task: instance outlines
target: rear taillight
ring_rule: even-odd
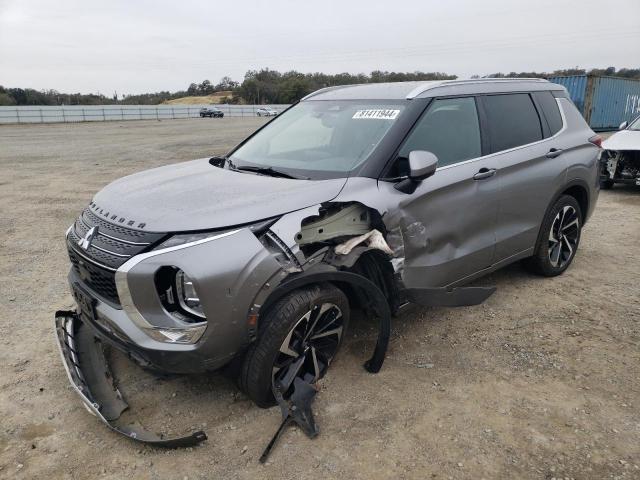
[[[593,144],[599,148],[602,148],[602,137],[599,135],[595,135],[589,138],[589,142]]]

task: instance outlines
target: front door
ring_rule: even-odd
[[[495,229],[499,195],[499,169],[493,158],[482,158],[483,146],[475,97],[458,97],[454,98],[435,99],[431,103],[402,146],[398,155],[400,160],[407,158],[411,150],[428,150],[439,158],[438,168],[434,175],[420,183],[414,193],[401,200],[399,205],[400,223],[405,251],[403,279],[407,288],[425,288],[446,286],[490,266],[493,262],[496,237]]]

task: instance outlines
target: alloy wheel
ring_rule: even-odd
[[[337,352],[343,332],[344,324],[342,312],[338,306],[332,303],[324,303],[313,307],[298,320],[288,334],[280,347],[272,368],[272,384],[275,388],[279,383],[285,387],[285,391],[281,393],[285,396],[295,377],[304,378],[310,374],[313,378],[312,383],[321,378],[325,373],[331,361]]]
[[[573,206],[567,205],[562,208],[553,220],[549,234],[548,253],[551,265],[555,268],[563,268],[572,258],[576,250],[580,229],[580,221],[578,213]]]

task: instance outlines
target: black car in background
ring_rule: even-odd
[[[200,117],[202,117],[223,118],[224,114],[222,111],[214,107],[203,107],[205,108],[201,108],[199,113]]]

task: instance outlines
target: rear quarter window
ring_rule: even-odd
[[[551,92],[536,92],[532,94],[541,108],[550,130],[550,137],[561,130],[563,124],[557,101]]]
[[[492,152],[497,152],[524,145],[538,141],[542,139],[542,129],[539,116],[530,95],[526,93],[491,95],[482,97],[490,138]]]

